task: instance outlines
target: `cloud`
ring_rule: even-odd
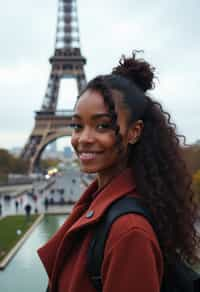
[[[5,141],[0,140],[0,148],[5,148],[10,149],[16,146],[21,146],[25,145],[27,137],[27,131],[24,131],[21,129],[18,131],[2,132],[1,135],[2,136],[4,137]],[[20,141],[20,143],[18,144],[16,144],[16,141]],[[21,143],[22,141],[23,143],[23,144]]]
[[[36,64],[24,63],[20,62],[14,66],[1,67],[0,70],[0,85],[7,86],[21,86],[28,83],[28,84],[32,84],[32,83],[44,78],[44,71],[46,74],[46,66],[40,64]]]

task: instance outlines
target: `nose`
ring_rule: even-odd
[[[89,127],[85,127],[81,132],[79,138],[79,143],[93,143],[95,139],[95,136],[91,128]]]

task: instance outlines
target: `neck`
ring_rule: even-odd
[[[112,181],[112,179],[120,174],[127,166],[123,165],[122,165],[118,167],[116,167],[111,171],[110,167],[108,170],[101,171],[103,172],[97,174],[98,188],[98,190],[102,189],[105,185],[109,184],[110,181]]]

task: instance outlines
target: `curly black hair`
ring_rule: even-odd
[[[117,115],[113,98],[115,91],[119,92],[123,98],[123,102],[129,110],[130,114],[130,124],[139,119],[143,121],[144,127],[141,135],[137,143],[129,146],[128,167],[133,168],[134,178],[138,193],[142,196],[146,204],[151,211],[157,225],[157,229],[159,236],[159,240],[165,260],[173,263],[177,255],[177,251],[182,258],[190,263],[196,261],[196,253],[200,240],[194,226],[197,216],[197,208],[193,199],[193,194],[191,188],[191,177],[182,156],[180,137],[184,137],[176,133],[176,125],[172,123],[170,114],[164,110],[161,104],[150,97],[147,93],[147,91],[154,88],[155,68],[148,63],[143,59],[136,58],[137,53],[135,50],[130,58],[122,57],[118,66],[114,68],[111,74],[107,75],[98,76],[89,82],[84,91],[89,90],[99,91],[102,95],[111,115],[113,128],[116,134],[116,143],[120,149],[121,141],[120,128],[117,124]]]

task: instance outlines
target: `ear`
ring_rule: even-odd
[[[130,126],[128,134],[128,143],[131,144],[135,144],[140,138],[142,131],[144,127],[144,124],[142,120],[139,120],[135,122]]]

